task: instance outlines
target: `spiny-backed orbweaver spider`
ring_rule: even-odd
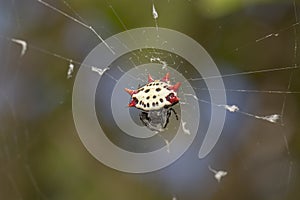
[[[170,74],[168,73],[160,80],[154,80],[149,73],[148,78],[148,83],[145,85],[140,87],[136,90],[133,90],[125,88],[125,91],[131,95],[131,99],[128,105],[130,107],[134,107],[139,109],[143,112],[140,113],[140,119],[146,127],[147,127],[151,130],[156,131],[161,131],[166,128],[169,122],[169,118],[172,111],[175,115],[178,121],[178,115],[172,107],[178,103],[179,99],[176,93],[182,83],[178,82],[174,85],[170,85]]]

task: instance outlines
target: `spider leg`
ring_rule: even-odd
[[[148,126],[150,121],[152,120],[148,117],[148,113],[144,112],[141,112],[139,116],[140,118],[140,119],[145,126]]]
[[[167,111],[167,116],[165,117],[167,117],[165,125],[164,124],[163,128],[167,128],[165,127],[167,126],[169,122],[169,118],[171,115],[171,109],[170,109],[168,110]]]
[[[178,116],[176,112],[173,108],[170,108],[169,111],[171,112],[172,111],[175,115],[175,116],[178,121]]]

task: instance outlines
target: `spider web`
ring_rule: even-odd
[[[195,8],[199,3],[191,1],[168,1],[132,2],[137,9],[123,7],[116,2],[104,1],[96,3],[81,3],[74,1],[44,1],[40,0],[28,2],[11,0],[1,3],[0,35],[1,39],[1,62],[0,107],[1,111],[0,148],[0,194],[2,199],[44,199],[96,198],[107,196],[108,199],[193,199],[197,198],[210,199],[285,199],[295,199],[297,195],[297,153],[297,130],[299,87],[297,76],[299,72],[298,34],[299,20],[297,1],[283,1],[261,4],[246,5],[230,15],[208,18]],[[201,115],[200,130],[193,145],[176,163],[160,171],[143,175],[124,175],[103,166],[91,158],[77,137],[71,114],[71,95],[74,78],[80,65],[90,67],[95,73],[104,74],[106,81],[98,86],[117,82],[122,75],[131,76],[132,84],[125,87],[137,88],[137,84],[146,84],[148,70],[133,77],[126,71],[148,62],[161,64],[161,68],[159,73],[162,77],[169,67],[175,69],[187,78],[197,95],[184,92],[186,88],[181,88],[183,104],[190,97],[200,104]],[[82,61],[89,51],[100,42],[104,42],[112,54],[115,51],[103,40],[121,31],[144,26],[166,27],[183,32],[199,42],[207,50],[218,66],[225,84],[228,105],[219,105],[210,101],[205,81],[221,77],[201,77],[184,59],[172,53],[154,49],[135,51],[121,58],[106,69],[101,70]],[[211,154],[200,161],[197,156],[210,115],[210,106],[228,110],[225,126],[220,139]],[[168,145],[173,136],[170,131],[154,140],[155,147]],[[133,145],[119,140],[117,136],[111,136],[120,146]],[[197,24],[197,28],[190,27],[189,22],[199,18]],[[174,125],[189,122],[171,120]],[[178,15],[169,14],[174,8]],[[208,88],[213,92],[219,92],[218,89]],[[140,146],[146,150],[154,148]],[[207,6],[206,13],[212,13]],[[189,127],[184,127],[188,134]],[[138,20],[134,20],[138,16],[142,17]],[[171,82],[177,81],[172,77]]]

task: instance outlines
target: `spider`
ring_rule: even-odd
[[[154,80],[149,73],[148,78],[148,83],[145,85],[140,87],[136,90],[133,90],[125,88],[125,91],[131,95],[131,100],[128,106],[130,107],[134,107],[142,111],[139,116],[143,124],[151,130],[156,131],[161,131],[167,127],[172,111],[175,115],[178,121],[178,115],[172,107],[178,103],[179,99],[176,92],[179,88],[182,83],[178,82],[174,85],[171,85],[169,80],[170,74],[168,73],[160,80]]]

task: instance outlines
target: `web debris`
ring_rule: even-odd
[[[153,18],[155,22],[156,28],[158,31],[158,22],[157,19],[158,21],[158,16],[159,16],[157,11],[156,10],[155,5],[154,7],[154,2],[152,5],[152,12]]]
[[[181,120],[183,132],[188,135],[192,135],[191,134],[190,130],[186,128],[186,124],[188,123]]]
[[[228,105],[216,104],[205,100],[199,99],[196,95],[190,94],[184,94],[185,96],[189,96],[195,99],[195,100],[209,104],[213,106],[215,106],[223,108],[229,111],[230,112],[244,114],[244,115],[258,119],[264,120],[273,123],[278,123],[279,118],[280,120],[280,115],[278,114],[274,114],[266,116],[262,116],[256,115],[246,112],[242,111],[235,105]]]
[[[20,57],[23,57],[25,55],[27,48],[27,42],[23,40],[12,38],[11,41],[17,44],[21,45],[21,50]]]
[[[154,62],[157,61],[162,64],[162,68],[163,70],[167,68],[167,62],[162,60],[158,57],[152,57],[151,59],[150,57],[150,62]]]
[[[223,105],[224,108],[230,112],[234,112],[239,111],[239,108],[235,105],[230,105],[232,106],[227,105]]]
[[[272,123],[278,123],[279,119],[280,119],[280,115],[278,114],[274,114],[266,116],[261,116],[255,115],[248,113],[240,111],[240,113],[242,113],[249,116],[255,117],[256,119],[260,119],[268,121]],[[240,108],[235,105],[230,106],[228,105],[219,105],[217,106],[223,107],[230,112],[238,112]]]
[[[67,79],[69,79],[73,76],[72,75],[74,68],[74,63],[73,65],[72,60],[69,65],[69,67],[67,73]]]
[[[158,18],[158,14],[154,5],[153,3],[152,8],[152,14],[154,19],[156,20]]]
[[[218,182],[219,184],[221,180],[221,179],[227,175],[227,172],[225,171],[221,171],[223,170],[218,171],[212,168],[210,167],[212,166],[208,166],[209,171],[213,172],[214,173],[214,177]]]
[[[93,66],[91,68],[92,71],[98,73],[101,77],[104,73],[105,72],[110,69],[108,68],[101,69]]]
[[[262,116],[255,116],[256,118],[261,119],[268,121],[272,123],[277,123],[279,121],[280,117],[280,115],[278,114],[272,114],[274,115]]]

